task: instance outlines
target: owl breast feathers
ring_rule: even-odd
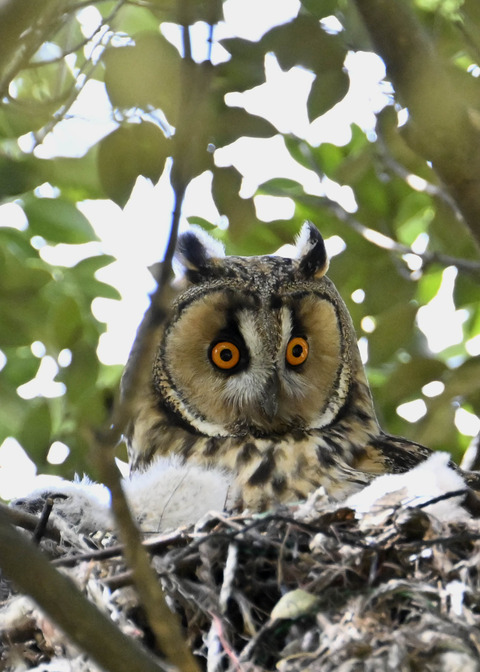
[[[298,236],[294,259],[277,256],[225,257],[220,246],[199,229],[179,236],[177,258],[184,268],[184,278],[165,321],[156,330],[157,351],[152,354],[152,365],[138,399],[127,437],[132,469],[143,469],[157,456],[173,455],[205,467],[221,467],[233,475],[237,507],[262,510],[275,503],[299,500],[321,485],[335,499],[351,494],[382,473],[406,471],[428,457],[430,451],[420,445],[384,433],[378,425],[358,348],[354,328],[346,307],[332,282],[325,276],[328,264],[323,238],[313,224],[306,223]]]

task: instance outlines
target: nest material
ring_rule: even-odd
[[[319,497],[303,505],[256,516],[209,516],[192,529],[182,529],[145,541],[172,610],[179,613],[190,648],[196,653],[200,668],[210,672],[249,670],[348,672],[423,671],[480,672],[480,591],[478,569],[480,558],[480,532],[478,520],[443,524],[422,509],[391,506],[358,521],[350,508],[334,508]],[[49,541],[49,551],[58,557],[52,561],[72,574],[89,598],[109,614],[123,631],[152,647],[152,639],[119,546],[111,546],[115,539],[99,536],[90,540],[103,549],[86,553]],[[8,597],[0,620],[0,668],[11,672],[26,669],[93,672],[97,668],[66,643],[50,622],[19,596]],[[80,538],[78,548],[85,549],[85,540]]]

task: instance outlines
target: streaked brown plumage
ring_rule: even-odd
[[[177,254],[185,269],[185,277],[165,322],[158,327],[158,349],[153,358],[151,374],[135,410],[128,435],[130,461],[133,469],[143,469],[158,455],[176,454],[199,465],[222,467],[234,474],[238,506],[261,510],[275,503],[302,499],[321,484],[333,498],[341,498],[359,489],[381,473],[406,471],[430,455],[430,450],[413,442],[384,433],[377,422],[352,323],[346,307],[332,282],[325,275],[328,263],[322,236],[312,224],[305,224],[297,242],[297,256],[293,259],[275,256],[245,257],[224,257],[205,234],[189,232],[180,237]]]

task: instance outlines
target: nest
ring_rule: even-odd
[[[479,586],[480,538],[479,522],[473,517],[457,523],[441,523],[422,508],[388,505],[358,521],[352,509],[329,504],[318,494],[304,504],[254,516],[209,515],[192,528],[176,530],[144,541],[171,609],[179,615],[188,644],[202,669],[212,672],[243,670],[293,672],[312,669],[327,672],[406,670],[474,672],[480,670],[480,594]],[[119,547],[112,536],[95,535],[87,541],[98,549],[85,552],[85,539],[79,540],[78,550],[50,540],[47,544],[56,564],[72,575],[85,594],[111,616],[124,632],[152,648],[153,640]],[[18,619],[20,596],[10,595],[4,604],[1,623],[0,669],[75,670],[92,671],[98,669],[63,639],[32,604]]]

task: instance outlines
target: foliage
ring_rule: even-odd
[[[215,37],[224,12],[221,0],[136,3],[127,0],[81,3],[66,1],[45,3],[45,14],[29,18],[5,4],[5,25],[19,39],[4,43],[0,68],[0,203],[22,209],[26,226],[10,227],[6,209],[0,232],[0,347],[6,359],[0,374],[0,439],[15,436],[43,472],[55,469],[46,459],[52,441],[61,440],[71,449],[67,461],[56,469],[69,476],[75,471],[92,470],[87,456],[92,428],[103,423],[120,374],[97,360],[96,348],[104,327],[90,311],[94,297],[120,298],[116,289],[98,280],[96,273],[114,259],[101,253],[68,267],[47,263],[41,246],[80,245],[96,240],[96,233],[78,206],[83,200],[108,198],[125,207],[139,174],[156,182],[166,169],[180,201],[190,180],[209,170],[212,176],[212,194],[220,214],[228,218],[227,230],[194,217],[224,242],[230,254],[267,254],[291,240],[306,218],[316,222],[325,237],[340,236],[347,246],[332,262],[330,274],[350,308],[359,335],[368,341],[368,369],[381,422],[388,429],[460,457],[469,440],[456,429],[453,419],[458,406],[480,415],[479,359],[468,355],[465,343],[480,333],[478,248],[469,229],[460,222],[456,206],[426,159],[405,141],[409,126],[399,125],[401,102],[393,90],[388,105],[378,112],[375,132],[352,126],[350,141],[341,146],[325,142],[316,147],[294,133],[283,133],[284,144],[293,159],[323,181],[350,187],[358,207],[353,214],[332,198],[312,194],[293,180],[276,179],[259,186],[257,195],[288,196],[296,203],[292,218],[265,223],[258,219],[254,197],[239,197],[242,175],[235,167],[218,167],[214,152],[244,137],[269,140],[280,133],[271,121],[224,102],[228,93],[250,91],[265,82],[265,55],[273,53],[283,71],[299,66],[315,74],[306,106],[310,122],[333,110],[350,88],[344,61],[348,53],[372,48],[354,4],[343,0],[304,0],[295,19],[269,29],[257,42],[237,37],[223,38],[224,60],[214,60]],[[474,0],[447,3],[419,0],[412,7],[439,60],[458,77],[459,85],[451,92],[477,121],[480,110],[478,79],[480,14]],[[77,158],[40,158],[38,148],[55,126],[65,121],[81,89],[92,79],[105,85],[115,128]],[[465,310],[464,341],[434,355],[416,324],[417,311],[435,298],[446,266],[458,267],[453,298],[456,310]],[[61,362],[57,378],[66,388],[61,396],[22,399],[16,390],[35,376],[45,356]],[[399,404],[423,398],[428,411],[420,423],[408,424],[396,413]],[[87,10],[98,13],[99,25],[86,36],[82,20]],[[194,60],[198,26],[206,28],[205,54]],[[179,26],[180,50],[167,40],[161,28]],[[426,397],[421,388],[433,381],[444,383],[442,394]],[[323,20],[334,15],[339,24]]]

